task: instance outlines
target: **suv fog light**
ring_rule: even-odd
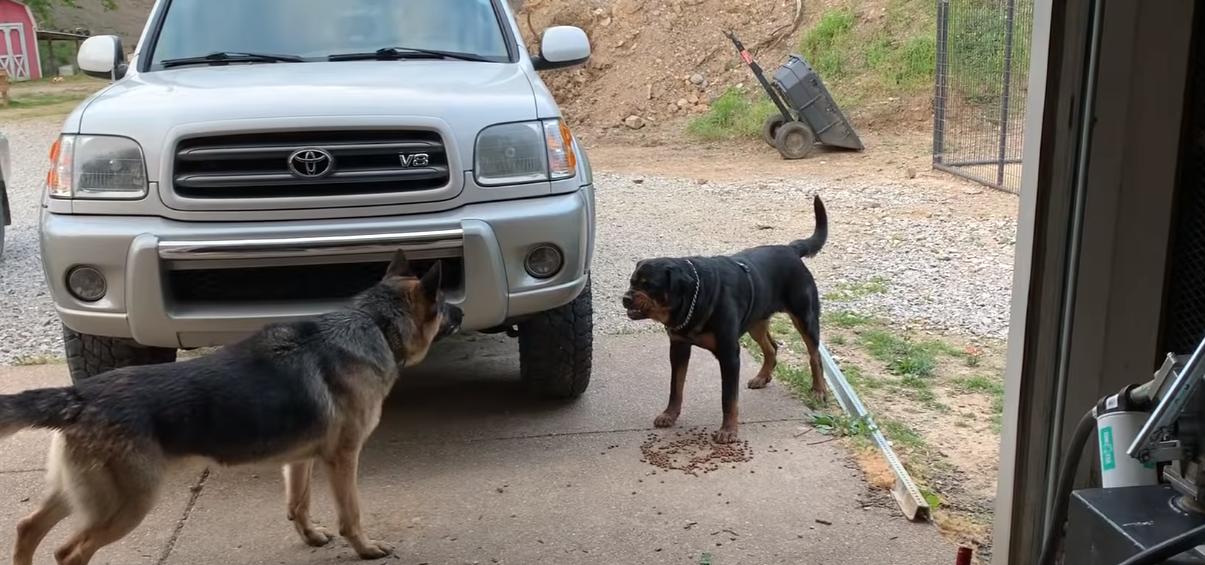
[[[107,291],[107,284],[105,278],[96,268],[88,266],[76,266],[69,271],[67,277],[68,288],[72,295],[83,302],[95,302],[104,297]]]
[[[542,244],[533,248],[528,254],[525,261],[525,269],[531,276],[542,279],[550,278],[555,275],[561,270],[564,260],[562,252],[555,246],[548,244]]]

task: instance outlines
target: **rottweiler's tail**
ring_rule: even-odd
[[[828,234],[828,223],[826,209],[818,194],[814,199],[815,221],[815,229],[813,235],[808,238],[795,241],[788,245],[802,257],[813,257],[822,249],[826,242]]]
[[[62,429],[76,423],[85,403],[73,388],[67,388],[52,388],[32,390],[13,395],[0,395],[0,439],[27,428]]]

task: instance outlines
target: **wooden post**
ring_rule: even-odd
[[[7,72],[4,68],[0,68],[0,107],[7,107],[9,104],[9,89],[10,85],[9,76]]]

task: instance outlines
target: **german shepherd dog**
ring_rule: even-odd
[[[801,259],[816,256],[827,240],[827,216],[821,198],[814,197],[815,227],[813,236],[786,245],[754,247],[731,256],[646,259],[637,264],[621,303],[632,320],[652,319],[665,325],[670,338],[671,385],[668,406],[654,421],[655,427],[670,427],[676,422],[681,410],[685,379],[693,345],[712,351],[721,367],[723,420],[721,427],[712,437],[718,444],[737,441],[740,355],[739,338],[747,332],[758,343],[764,358],[760,371],[747,385],[752,389],[764,388],[771,382],[778,346],[769,333],[769,319],[774,313],[787,312],[809,352],[813,394],[824,399],[825,391],[818,347],[820,308],[818,292],[814,278]]]
[[[13,565],[31,565],[37,546],[56,524],[74,512],[83,516],[83,527],[54,553],[60,565],[86,565],[98,550],[128,535],[152,509],[168,466],[188,458],[203,457],[224,465],[264,462],[282,462],[287,495],[287,515],[305,544],[325,546],[332,537],[312,522],[309,512],[311,475],[315,460],[325,464],[337,505],[339,530],[362,559],[388,556],[390,548],[366,537],[361,528],[357,478],[360,451],[379,421],[384,400],[398,378],[400,368],[421,362],[435,341],[458,330],[463,313],[444,302],[440,291],[441,268],[438,262],[420,278],[412,274],[403,253],[399,250],[381,282],[356,297],[350,307],[309,320],[271,325],[250,337],[208,356],[182,362],[117,369],[80,382],[73,387],[33,390],[0,398],[0,438],[30,427],[56,430],[48,457],[48,489],[39,509],[18,523]]]

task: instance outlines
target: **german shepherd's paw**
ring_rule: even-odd
[[[333,537],[326,528],[314,526],[307,530],[299,532],[307,545],[314,547],[322,547],[328,544],[332,541]]]
[[[727,444],[736,442],[738,438],[738,429],[734,428],[722,428],[713,433],[713,442],[720,444]]]
[[[368,560],[383,558],[393,554],[393,548],[381,542],[368,540],[355,549],[358,555],[361,559]]]
[[[662,413],[655,418],[654,425],[657,428],[665,428],[672,427],[676,422],[680,414],[666,411]]]

